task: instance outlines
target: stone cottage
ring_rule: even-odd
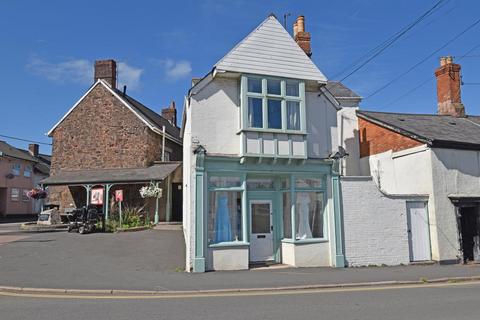
[[[143,207],[153,221],[180,221],[182,216],[181,164],[182,156],[182,143],[176,121],[177,116],[174,102],[159,114],[128,95],[125,86],[122,91],[117,89],[117,79],[116,62],[112,60],[95,61],[94,83],[85,93],[47,134],[53,139],[51,177],[43,181],[44,186],[48,186],[50,202],[60,204],[60,211],[73,207],[80,207],[91,203],[92,191],[101,196],[102,209],[107,219],[114,205],[114,195],[116,190],[122,190],[124,199],[123,204],[134,207]],[[139,188],[151,183],[160,186],[164,192],[157,205],[153,199],[144,200],[140,197]]]

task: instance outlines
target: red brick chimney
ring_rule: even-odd
[[[29,150],[30,155],[35,156],[33,157],[38,157],[39,153],[39,145],[37,144],[29,144],[28,150]]]
[[[437,81],[438,114],[443,115],[449,115],[457,117],[465,117],[465,108],[461,101],[461,77],[460,75],[461,65],[453,63],[453,58],[450,56],[440,58],[440,67],[436,69],[435,74]]]
[[[112,88],[116,88],[117,72],[116,60],[110,59],[108,60],[99,60],[95,61],[94,81],[95,83],[98,79],[102,79],[109,83]]]
[[[169,121],[172,125],[177,126],[177,112],[174,101],[172,101],[169,107],[162,109],[161,113],[162,117],[163,117]]]
[[[311,37],[309,32],[305,32],[305,18],[302,14],[302,16],[298,16],[296,22],[295,22],[293,27],[294,31],[294,39],[307,55],[309,57],[313,56],[312,55],[311,46]]]

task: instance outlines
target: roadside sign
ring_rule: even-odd
[[[115,193],[115,201],[119,202],[123,201],[123,190],[116,190]]]
[[[91,190],[91,196],[90,203],[96,205],[103,205],[103,193],[104,189],[102,188],[95,188]]]

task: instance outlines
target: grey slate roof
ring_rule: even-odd
[[[117,89],[113,89],[119,96],[125,102],[133,107],[138,112],[144,117],[145,117],[147,121],[153,124],[161,131],[164,125],[165,129],[168,134],[180,140],[180,128],[173,125],[166,119],[162,117],[162,116],[126,94],[124,96],[123,92]]]
[[[0,151],[3,155],[11,157],[28,161],[37,162],[39,161],[35,158],[36,157],[31,156],[29,152],[25,150],[19,149],[10,145],[4,141],[0,141]]]
[[[468,116],[460,118],[444,115],[420,114],[388,113],[384,112],[362,111],[357,111],[358,117],[375,123],[379,125],[415,139],[423,142],[433,147],[480,150],[480,116]]]
[[[47,185],[70,185],[110,183],[131,183],[140,182],[160,181],[164,179],[177,168],[181,165],[181,162],[165,162],[142,168],[129,168],[107,169],[76,170],[72,171],[62,171],[55,175],[41,181],[42,184]]]
[[[339,99],[343,98],[346,99],[361,99],[361,97],[356,93],[347,87],[342,83],[338,81],[328,81],[326,85],[326,89],[336,98]]]
[[[0,141],[0,151],[2,155],[24,160],[34,162],[33,166],[35,170],[36,170],[42,174],[48,176],[50,171],[51,156],[43,154],[39,154],[37,157],[32,156],[29,151],[17,148],[10,145],[4,141]]]

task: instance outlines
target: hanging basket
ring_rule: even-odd
[[[141,187],[139,191],[142,198],[161,198],[162,196],[162,189],[154,184],[155,183],[151,183],[147,186]]]
[[[40,199],[45,199],[47,196],[48,195],[46,191],[42,189],[38,188],[31,189],[33,190],[28,191],[27,196],[28,198],[37,200]]]

